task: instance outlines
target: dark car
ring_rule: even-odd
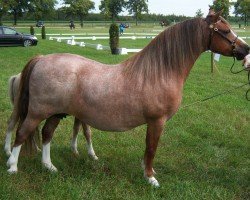
[[[38,40],[37,39],[35,36],[21,33],[17,32],[15,29],[8,27],[4,26],[0,26],[0,46],[22,46],[26,47],[28,46],[37,45]]]
[[[44,26],[44,22],[42,21],[37,21],[36,26],[37,27],[43,27]]]

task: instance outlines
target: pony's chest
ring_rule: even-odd
[[[157,94],[151,95],[152,96],[147,95],[147,99],[144,103],[144,112],[146,117],[149,117],[158,118],[165,116],[167,120],[168,119],[174,115],[177,111],[181,103],[182,97],[181,92],[174,92],[170,91],[168,92],[162,91]]]

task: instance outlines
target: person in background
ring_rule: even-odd
[[[73,21],[71,20],[69,24],[69,26],[71,30],[76,28],[75,27],[75,26]]]
[[[119,26],[120,35],[123,35],[125,27],[123,23],[122,22]]]

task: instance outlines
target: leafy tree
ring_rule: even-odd
[[[202,13],[201,9],[198,9],[196,13],[196,17],[201,17],[199,18],[203,17],[204,13]]]
[[[213,1],[213,5],[209,6],[215,10],[215,12],[217,12],[223,10],[222,16],[227,19],[229,15],[229,9],[231,4],[230,4],[229,0],[215,0],[217,1]]]
[[[2,19],[3,15],[5,15],[6,14],[8,9],[8,5],[6,1],[7,0],[0,0],[0,25],[2,25]]]
[[[1,6],[1,1],[4,2],[6,8],[8,12],[9,12],[13,15],[14,21],[14,26],[15,24],[16,26],[18,17],[22,17],[24,13],[29,12],[30,12],[34,13],[35,19],[38,20],[42,18],[50,12],[54,10],[54,7],[57,2],[57,0],[0,0],[0,8]]]
[[[126,8],[128,9],[129,13],[129,14],[133,14],[135,18],[136,22],[136,27],[138,24],[138,20],[141,16],[142,12],[144,12],[148,13],[148,4],[147,6],[148,0],[128,0],[126,3]]]
[[[89,10],[94,9],[94,2],[90,0],[65,0],[65,4],[70,6],[65,6],[63,9],[66,14],[66,16],[71,18],[71,19],[75,16],[79,17],[79,19],[81,23],[81,27],[83,27],[83,21],[84,17],[88,15]]]
[[[122,10],[125,5],[125,1],[123,0],[102,0],[100,5],[99,8],[102,14],[104,14],[107,18],[111,18],[114,22],[115,19]]]
[[[50,14],[50,13],[54,11],[55,4],[57,3],[57,0],[34,0],[30,1],[30,6],[29,11],[34,13],[34,16],[37,21],[43,19]]]
[[[237,15],[236,16],[238,15],[244,18],[245,27],[247,25],[248,19],[250,15],[250,0],[237,0],[237,1],[234,6],[235,8],[235,12],[233,12]]]
[[[22,16],[24,12],[28,11],[31,7],[31,1],[21,0],[9,0],[7,1],[7,0],[5,1],[11,14],[13,14],[14,20],[14,25],[18,24],[17,23],[17,19]]]

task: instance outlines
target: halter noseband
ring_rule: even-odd
[[[236,36],[234,40],[229,40],[231,39],[227,38],[225,33],[216,27],[216,24],[220,21],[222,20],[220,20],[217,22],[209,25],[209,29],[211,30],[210,33],[209,44],[209,48],[211,51],[211,47],[212,39],[214,35],[214,33],[218,33],[221,37],[225,39],[230,43],[232,47],[233,54],[235,57],[236,40],[237,42],[238,36],[238,35]],[[231,33],[231,28],[230,31]]]

